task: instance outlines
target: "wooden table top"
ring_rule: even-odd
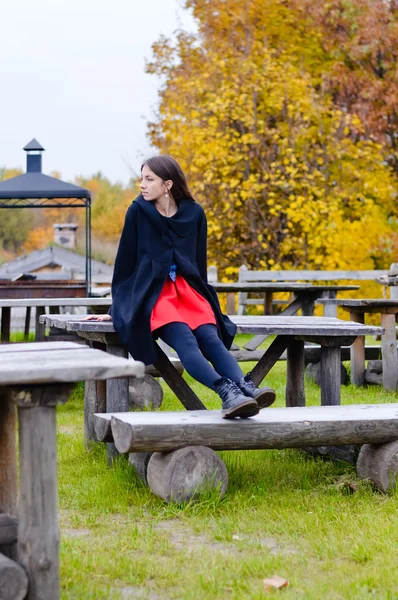
[[[217,292],[295,292],[320,293],[324,291],[337,291],[358,290],[360,286],[354,285],[330,285],[303,283],[281,282],[244,282],[224,283],[218,282],[211,285],[215,288]]]
[[[398,300],[390,299],[321,299],[317,301],[319,304],[340,306],[346,310],[350,310],[355,309],[355,312],[384,313],[398,313]]]
[[[44,341],[30,344],[0,345],[0,385],[5,386],[27,384],[35,384],[57,382],[70,382],[94,379],[98,380],[129,376],[143,377],[145,373],[145,365],[138,361],[124,359],[84,345],[70,342],[48,343]]]
[[[58,307],[63,306],[100,306],[109,307],[112,302],[111,298],[90,298],[87,297],[83,298],[29,298],[7,299],[0,299],[0,308],[27,307],[56,306]]]
[[[308,317],[294,316],[290,317],[278,316],[240,316],[234,315],[229,318],[238,326],[238,333],[292,335],[325,336],[345,336],[376,335],[384,333],[384,328],[365,325],[335,318],[319,317]],[[85,316],[63,315],[43,315],[39,320],[49,326],[72,331],[80,332],[115,333],[112,321],[86,320]]]

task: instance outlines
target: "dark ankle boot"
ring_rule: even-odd
[[[260,411],[256,400],[249,398],[243,394],[235,383],[226,377],[223,377],[215,381],[215,390],[222,400],[222,417],[225,419],[239,417],[244,418],[254,416]]]
[[[255,399],[260,409],[268,407],[275,401],[276,396],[275,392],[272,388],[265,386],[261,388],[256,387],[251,378],[249,373],[237,381],[236,384],[242,393],[247,397]]]

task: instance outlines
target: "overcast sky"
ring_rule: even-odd
[[[145,60],[151,57],[151,45],[162,33],[170,37],[179,26],[193,32],[194,24],[190,14],[181,7],[182,0],[1,0],[0,37],[0,167],[25,167],[25,153],[21,148],[34,137],[44,146],[43,172],[60,171],[63,179],[72,180],[78,175],[88,176],[99,171],[113,181],[127,182],[132,175],[131,168],[138,171],[141,158],[152,153],[146,137],[146,120],[153,115],[159,83],[155,78],[144,73]]]

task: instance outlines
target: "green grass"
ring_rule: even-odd
[[[398,598],[396,567],[398,560],[398,493],[383,495],[356,477],[354,468],[347,464],[314,459],[296,450],[220,452],[228,470],[229,486],[223,500],[211,494],[185,506],[167,505],[155,496],[136,479],[127,460],[122,456],[111,469],[107,468],[104,444],[87,453],[83,444],[83,385],[79,384],[67,404],[57,409],[58,418],[59,498],[61,529],[61,579],[63,599],[83,600],[139,598],[157,600],[171,599],[188,600],[252,599],[275,598],[313,600],[360,600],[367,598],[390,600]],[[357,389],[346,385],[342,390],[342,403],[376,403],[397,401],[397,395],[375,387]],[[279,362],[266,380],[277,390],[277,406],[284,405],[285,363]],[[277,574],[290,581],[286,589],[265,594],[262,579]],[[209,408],[219,408],[218,397],[188,377],[188,381]],[[316,385],[306,382],[307,404],[320,404],[320,391]],[[180,410],[180,404],[165,386],[164,410]],[[242,363],[246,371],[254,365]]]

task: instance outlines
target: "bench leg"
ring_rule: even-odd
[[[365,379],[365,336],[358,336],[350,348],[351,368],[351,383],[356,386],[363,386]],[[364,313],[350,312],[350,320],[359,323],[364,324]]]
[[[45,341],[45,328],[46,330],[45,324],[41,324],[39,321],[40,316],[45,314],[45,308],[46,307],[42,306],[40,307],[36,307],[35,320],[35,340],[36,342],[41,341]]]
[[[398,369],[398,363],[396,339],[396,329],[395,314],[381,314],[381,326],[385,328],[385,332],[382,336],[382,345],[383,387],[388,390],[395,391],[397,387]]]
[[[9,342],[10,340],[10,332],[11,312],[11,308],[9,307],[3,307],[1,310],[1,341],[4,342]]]
[[[286,395],[286,406],[290,407],[295,406],[305,406],[304,375],[304,341],[296,339],[291,339],[287,348],[287,372]]]
[[[128,412],[128,380],[127,376],[122,378],[108,379],[106,382],[106,410],[108,413],[117,412]],[[122,346],[113,345],[107,344],[106,351],[110,354],[120,357],[127,358],[128,354],[126,349]],[[119,454],[113,443],[107,443],[107,455],[109,465]]]
[[[16,413],[15,406],[8,399],[6,391],[0,388],[0,513],[9,513],[13,515],[17,515],[17,475],[16,452]],[[11,546],[1,546],[1,552],[11,558],[16,559],[16,543]]]
[[[340,405],[341,366],[341,346],[333,347],[321,346],[321,405]]]

